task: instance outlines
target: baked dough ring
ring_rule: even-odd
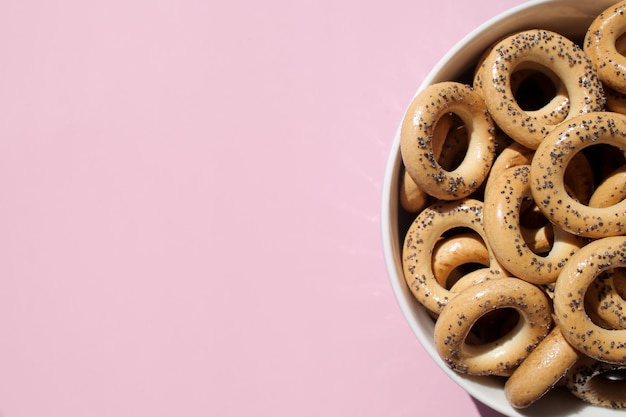
[[[413,213],[417,213],[429,204],[429,195],[418,187],[405,169],[403,169],[401,178],[400,179],[400,189],[399,196],[401,207],[408,212]]]
[[[557,385],[566,375],[568,371],[576,362],[580,355],[563,337],[559,328],[555,327],[550,332],[528,356],[505,382],[504,390],[506,398],[514,408],[526,408],[534,403]]]
[[[418,187],[430,195],[442,200],[457,200],[468,196],[478,189],[487,176],[495,156],[494,124],[485,107],[482,97],[467,85],[454,82],[443,82],[428,86],[413,99],[402,122],[401,129],[400,148],[405,168]],[[435,127],[440,119],[449,113],[453,113],[461,119],[466,127],[469,140],[465,156],[459,166],[451,171],[446,171],[437,160],[434,150],[433,144],[441,140],[437,135]]]
[[[626,59],[618,50],[617,43],[620,36],[626,32],[626,1],[621,1],[606,9],[595,18],[589,27],[586,33],[583,45],[584,50],[597,68],[599,76],[608,86],[621,93],[626,93]]]
[[[528,355],[549,332],[552,325],[551,309],[549,300],[539,288],[518,278],[503,277],[498,279],[485,281],[468,287],[456,294],[442,310],[435,324],[434,339],[438,353],[451,369],[473,375],[493,375],[508,376]],[[514,328],[506,335],[494,341],[478,345],[470,345],[465,342],[475,323],[486,314],[495,310],[506,308],[518,310],[520,318]]]
[[[511,89],[511,75],[516,71],[522,70],[529,66],[533,69],[546,68],[557,76],[566,87],[570,105],[569,113],[562,119],[566,120],[579,114],[603,110],[605,101],[601,83],[597,76],[597,72],[589,59],[582,50],[570,40],[554,32],[546,30],[530,30],[517,33],[505,38],[496,45],[487,56],[476,73],[473,87],[482,95],[488,110],[497,125],[514,140],[531,149],[536,149],[546,135],[557,125],[545,122],[521,108]]]
[[[570,105],[566,87],[555,73],[544,67],[540,66],[533,68],[533,64],[529,62],[525,65],[524,69],[512,71],[510,79],[511,91],[517,97],[519,93],[526,96],[522,101],[530,107],[535,108],[535,110],[528,110],[527,113],[532,116],[542,120],[549,124],[555,124],[563,121],[569,112]],[[500,39],[485,49],[477,61],[474,71],[473,78],[475,79],[478,71],[489,54],[493,49],[502,39]],[[522,31],[517,31],[508,34],[507,36],[514,36]],[[546,102],[540,109],[538,105],[539,102]],[[547,97],[551,97],[546,103]]]
[[[525,165],[509,168],[492,182],[485,196],[484,221],[484,226],[488,241],[496,258],[503,267],[512,274],[517,277],[538,285],[545,285],[555,281],[561,269],[572,255],[586,242],[582,239],[564,231],[558,227],[554,227],[554,240],[551,250],[547,253],[541,255],[531,251],[523,237],[520,212],[524,199],[531,197],[530,182],[530,167]]]
[[[455,228],[468,228],[473,230],[486,242],[486,238],[483,227],[483,202],[472,199],[463,199],[461,200],[436,203],[426,208],[415,218],[406,234],[403,249],[403,271],[408,286],[417,300],[427,309],[433,313],[438,314],[441,310],[455,294],[439,283],[433,272],[432,252],[436,244],[444,233]],[[490,266],[493,277],[499,277],[503,275],[502,268],[495,259],[488,245]]]
[[[622,374],[626,369],[626,365],[613,364],[597,361],[587,357],[581,356],[578,361],[569,371],[565,379],[565,385],[574,396],[588,403],[598,406],[615,409],[622,409],[626,408],[626,392],[623,381],[618,377],[619,382],[612,380],[606,376],[612,374]]]
[[[613,363],[626,364],[626,330],[618,330],[606,329],[594,323],[586,312],[584,298],[588,288],[592,283],[603,271],[626,266],[626,237],[622,236],[604,238],[592,241],[575,253],[563,269],[555,285],[553,305],[554,309],[555,319],[563,334],[570,344],[586,355],[598,360]]]
[[[522,165],[530,165],[535,151],[529,149],[516,142],[512,142],[502,150],[495,160],[490,173],[486,181],[484,195],[488,194],[490,186],[495,180],[500,175],[509,168]],[[553,228],[544,224],[535,225],[533,228],[525,225],[521,227],[521,233],[530,250],[537,253],[541,253],[549,251],[552,246],[553,236]],[[539,211],[533,204],[533,212]],[[542,219],[546,218],[541,214]]]
[[[536,204],[550,221],[571,233],[585,237],[598,238],[623,234],[626,230],[626,200],[608,207],[595,207],[585,206],[571,197],[566,191],[564,183],[564,175],[568,165],[576,153],[589,146],[600,144],[609,144],[626,150],[626,116],[610,112],[599,112],[593,114],[577,116],[549,134],[537,149],[531,164],[531,191]]]

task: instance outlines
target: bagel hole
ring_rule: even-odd
[[[626,268],[626,267],[617,267],[606,270],[600,273],[591,284],[588,288],[598,288],[604,291],[598,291],[598,296],[604,296],[607,291],[612,291],[607,282],[608,279],[612,278],[612,285],[618,296],[623,299],[626,304]],[[626,316],[626,305],[624,307],[625,311],[624,313]]]
[[[492,343],[508,335],[518,324],[520,320],[520,314],[515,308],[499,308],[491,311],[483,315],[473,325],[466,339],[465,344],[472,346],[478,346]]]
[[[482,240],[482,238],[479,233],[478,233],[473,229],[468,227],[460,226],[458,227],[453,227],[449,229],[446,230],[441,236],[441,238],[448,238],[456,236],[463,235],[471,234],[476,236]]]
[[[620,190],[616,189],[612,196],[607,194],[602,201],[597,196],[593,197],[593,193],[608,177],[617,172],[626,169],[626,158],[623,150],[619,147],[604,143],[589,146],[583,149],[572,157],[566,168],[564,173],[565,189],[569,197],[584,205],[592,205],[595,207],[608,207],[618,203],[621,199],[620,194],[623,196],[626,190]],[[592,198],[594,204],[589,204]]]
[[[594,185],[596,187],[602,183],[605,178],[618,169],[623,168],[626,163],[626,158],[623,150],[616,146],[608,144],[597,144],[587,147],[581,151],[587,159],[594,177]],[[571,162],[568,167],[571,168]],[[566,169],[566,175],[568,173]]]
[[[530,197],[525,197],[522,202],[520,213],[520,223],[522,235],[529,249],[534,253],[538,255],[543,255],[550,252],[554,242],[554,231],[552,225]]]
[[[619,267],[614,269],[613,280],[615,288],[619,296],[626,301],[626,267]]]
[[[626,293],[626,268],[619,267],[602,271],[590,284],[584,298],[585,310],[588,316],[593,323],[602,328],[610,330],[621,329],[626,329],[626,301],[624,297]]]
[[[523,69],[514,71],[511,76],[511,84],[512,92],[517,103],[522,110],[527,111],[533,111],[541,109],[547,105],[550,101],[556,97],[557,89],[552,79],[557,77],[547,68],[543,67],[540,70],[536,69]]]
[[[441,153],[437,161],[442,168],[447,171],[453,171],[461,164],[467,152],[469,142],[466,129],[463,122],[459,116],[453,113],[449,113],[447,117],[451,118],[451,126],[445,134],[444,142],[442,146]],[[444,132],[439,133],[443,134]]]
[[[622,55],[626,55],[626,32],[618,37],[617,37],[615,46],[618,53]]]
[[[595,182],[598,174],[595,171],[588,156],[593,152],[587,153],[583,151],[575,153],[566,167],[564,174],[564,180],[566,193],[574,200],[584,205],[588,205],[592,194],[596,186]],[[602,168],[596,162],[596,168]],[[599,158],[595,157],[596,160]]]
[[[610,381],[626,381],[626,369],[616,369],[618,370],[613,370],[605,372],[599,375],[599,377],[603,378]]]
[[[520,211],[520,225],[529,229],[542,227],[550,223],[537,206],[534,201],[531,197],[524,197],[521,204]]]
[[[476,262],[469,262],[461,265],[452,270],[448,276],[446,280],[445,287],[449,290],[462,278],[467,275],[480,269],[483,269],[489,266]]]
[[[606,402],[610,402],[615,407],[622,408],[626,406],[626,369],[618,368],[613,370],[608,370],[597,375],[589,380],[587,387],[587,391],[596,393],[596,395],[601,398]]]

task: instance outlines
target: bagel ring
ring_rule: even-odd
[[[597,360],[606,362],[626,364],[626,329],[606,329],[594,323],[586,312],[584,299],[590,285],[601,273],[607,270],[626,266],[626,236],[616,236],[595,240],[589,243],[576,252],[564,267],[555,285],[553,304],[555,319],[563,334],[570,344],[584,354]]]
[[[549,124],[556,124],[564,120],[569,112],[570,106],[566,87],[555,73],[539,66],[533,68],[532,63],[527,63],[524,69],[512,71],[510,81],[512,93],[517,97],[518,93],[527,94],[531,100],[538,101],[545,101],[546,97],[552,95],[552,98],[540,108],[533,110],[526,111],[531,117],[535,117]],[[498,41],[496,41],[483,51],[475,66],[474,79],[482,64],[493,48],[497,45]],[[547,91],[551,86],[555,91]],[[520,32],[515,32],[508,35],[511,36]],[[538,107],[535,102],[531,107]],[[531,85],[524,85],[530,81]],[[537,74],[543,75],[543,78]],[[548,83],[552,84],[550,87]]]
[[[592,114],[577,116],[549,134],[537,149],[531,164],[531,190],[533,198],[539,208],[550,221],[571,233],[585,237],[598,238],[623,234],[626,230],[626,200],[607,207],[592,207],[581,204],[567,193],[564,183],[564,176],[567,166],[576,153],[589,146],[600,144],[612,145],[626,150],[626,116],[616,113],[600,112]]]
[[[442,200],[454,200],[466,197],[478,189],[487,176],[495,156],[494,126],[491,118],[485,107],[482,97],[467,85],[454,82],[443,82],[428,86],[414,97],[402,122],[400,136],[400,149],[405,168],[418,187],[430,195]],[[440,119],[451,112],[462,120],[467,129],[468,141],[467,151],[460,165],[451,171],[446,171],[437,160],[433,146],[442,139],[437,136],[436,127]]]
[[[456,295],[438,282],[433,272],[432,252],[437,242],[446,231],[462,227],[472,229],[486,242],[486,238],[483,227],[483,203],[473,199],[460,200],[436,203],[426,208],[415,218],[406,234],[402,254],[404,275],[408,286],[415,297],[426,309],[434,313],[438,314],[448,301]],[[488,245],[490,266],[494,278],[502,275],[502,268],[496,261]]]
[[[487,239],[498,262],[508,271],[515,276],[537,285],[544,285],[554,282],[562,268],[568,260],[586,241],[554,225],[554,241],[549,252],[541,255],[531,251],[522,234],[521,217],[520,211],[524,199],[531,196],[530,183],[530,168],[527,164],[507,169],[492,182],[485,197],[484,206],[484,227]]]
[[[565,86],[569,97],[570,108],[568,114],[563,117],[564,121],[582,113],[604,110],[605,100],[601,82],[598,78],[596,69],[582,50],[570,40],[554,32],[543,30],[528,30],[511,35],[500,41],[486,57],[477,71],[474,81],[474,88],[482,95],[488,110],[497,125],[514,140],[531,149],[536,149],[543,139],[557,124],[543,122],[521,108],[511,89],[511,74],[528,66],[534,69],[543,67],[555,74]]]
[[[626,93],[626,57],[619,52],[617,44],[620,36],[626,32],[626,1],[621,1],[606,9],[597,16],[590,25],[587,30],[583,44],[584,51],[589,57],[597,68],[599,76],[603,82],[613,89],[621,93]]]
[[[575,364],[579,357],[579,352],[570,345],[563,337],[559,328],[555,326],[550,332],[517,368],[513,372],[504,385],[505,396],[511,405],[516,408],[526,408],[534,403],[553,388],[566,376],[569,369]]]
[[[550,302],[543,292],[536,286],[517,278],[503,277],[498,279],[484,281],[468,287],[456,294],[442,310],[435,324],[434,337],[436,348],[440,356],[451,369],[472,375],[493,375],[508,376],[528,355],[548,333],[552,326]],[[475,323],[486,314],[495,310],[504,308],[516,309],[520,317],[514,328],[497,340],[477,345],[466,344],[466,340]]]
[[[418,187],[405,169],[404,168],[400,180],[400,189],[399,196],[401,207],[408,212],[413,213],[417,213],[429,204],[429,195]]]

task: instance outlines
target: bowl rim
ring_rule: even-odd
[[[381,205],[380,228],[382,235],[383,253],[389,280],[397,302],[411,329],[427,353],[452,380],[476,400],[499,412],[508,416],[528,416],[527,411],[515,409],[490,395],[485,395],[484,388],[494,392],[502,392],[502,383],[485,381],[485,377],[474,377],[460,374],[452,370],[441,360],[433,344],[425,343],[428,338],[432,339],[432,333],[419,323],[416,314],[426,318],[427,313],[421,306],[416,310],[417,301],[407,295],[408,289],[404,281],[401,263],[401,241],[397,225],[397,215],[399,207],[398,191],[399,187],[399,169],[402,163],[400,152],[400,125],[406,111],[406,108],[396,129],[384,170],[384,178],[381,195]],[[422,90],[430,84],[444,80],[444,70],[451,60],[476,43],[490,44],[486,40],[495,38],[487,31],[495,28],[501,30],[517,16],[530,13],[535,9],[547,6],[556,8],[561,5],[571,8],[587,8],[587,20],[589,11],[599,12],[616,3],[618,0],[595,0],[591,2],[572,0],[531,0],[506,10],[482,23],[463,37],[449,50],[445,53],[428,73],[417,89],[412,99]],[[590,406],[577,399],[581,405],[567,408],[563,411],[558,408],[551,410],[565,412],[569,415],[582,415],[589,409],[596,415],[608,416],[618,412],[623,416],[624,410],[619,411]],[[511,29],[501,34],[511,33]]]

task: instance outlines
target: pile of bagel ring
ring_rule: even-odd
[[[435,320],[434,340],[438,353],[451,369],[472,375],[493,375],[506,378],[504,391],[513,408],[527,408],[555,387],[565,387],[583,401],[603,407],[626,408],[626,390],[617,383],[626,373],[626,62],[626,47],[626,0],[603,11],[590,25],[581,45],[550,30],[536,29],[512,33],[492,45],[478,60],[471,83],[439,82],[423,89],[412,101],[402,122],[400,147],[403,165],[399,197],[403,210],[412,214],[402,249],[403,272],[410,291]]]

